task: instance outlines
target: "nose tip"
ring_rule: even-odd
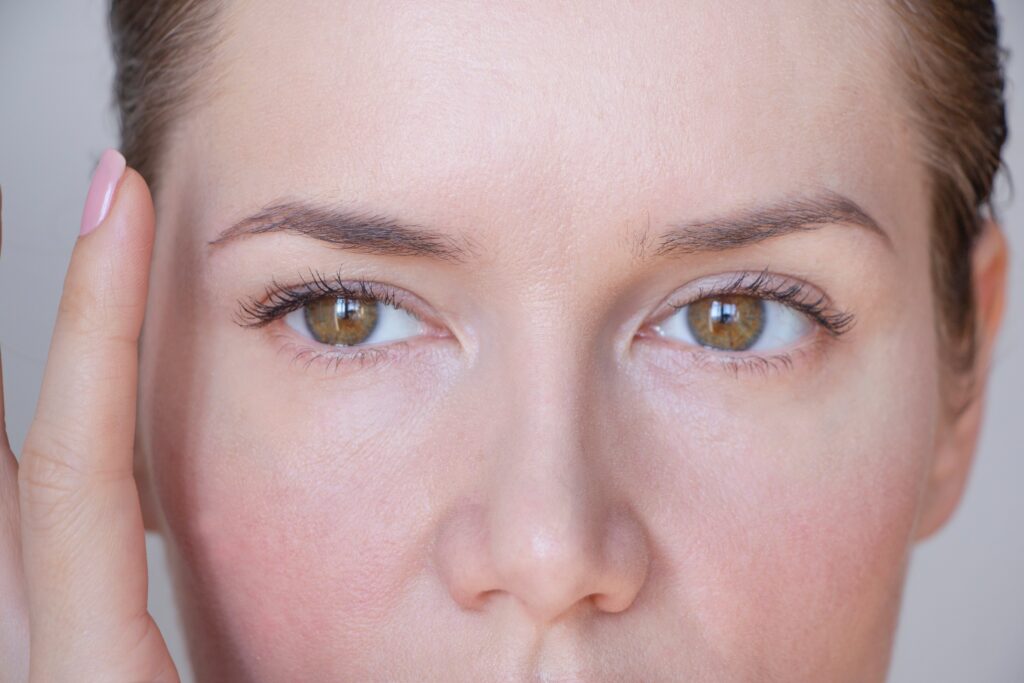
[[[646,574],[647,556],[636,530],[621,529],[628,519],[594,521],[594,526],[601,527],[597,534],[587,529],[536,525],[532,534],[521,536],[522,542],[495,543],[493,550],[495,557],[495,584],[516,597],[537,621],[545,623],[553,621],[580,604],[590,603],[601,612],[614,613],[626,610],[634,601]]]
[[[435,550],[451,595],[461,607],[473,610],[484,610],[500,595],[512,598],[535,623],[550,623],[575,610],[590,607],[598,612],[615,613],[627,610],[633,603],[646,579],[648,568],[647,545],[640,525],[631,515],[622,514],[596,519],[563,520],[555,524],[524,511],[515,519],[513,528],[495,518],[494,511],[476,505],[457,514],[450,520]]]
[[[498,583],[508,592],[516,596],[538,621],[550,622],[579,602],[599,594],[603,588],[596,580],[597,568],[590,565],[597,550],[573,545],[553,529],[538,529],[521,544],[507,544],[496,558]]]

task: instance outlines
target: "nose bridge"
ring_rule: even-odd
[[[491,557],[498,582],[540,619],[548,620],[587,594],[588,575],[595,573],[602,547],[595,531],[597,510],[594,506],[586,459],[582,450],[586,396],[580,385],[582,364],[572,344],[554,335],[538,334],[520,343],[515,354],[526,356],[522,362],[507,365],[508,418],[493,459],[487,507]]]
[[[502,536],[515,546],[530,545],[538,553],[546,545],[582,532],[590,495],[588,464],[582,445],[585,441],[583,413],[587,397],[578,385],[580,362],[561,351],[523,372],[512,370],[511,383],[517,385],[508,402],[509,413],[502,438],[496,447],[491,475],[492,521],[504,529]]]
[[[453,599],[464,609],[485,610],[501,598],[512,598],[536,624],[552,622],[578,605],[608,613],[629,609],[647,578],[650,552],[646,532],[629,501],[617,498],[618,490],[628,490],[611,481],[611,473],[624,471],[614,460],[632,456],[602,437],[607,435],[606,411],[614,408],[600,367],[601,341],[577,310],[560,297],[524,300],[518,311],[505,310],[504,334],[481,348],[475,376],[484,397],[476,411],[481,415],[481,456],[468,497],[463,497],[442,516],[432,554],[440,575]]]
[[[492,452],[485,502],[489,562],[493,572],[493,587],[514,595],[538,621],[550,621],[584,598],[593,597],[597,606],[617,612],[630,604],[642,580],[637,581],[638,557],[646,554],[638,545],[638,534],[625,530],[600,484],[600,453],[589,448],[588,425],[598,418],[591,409],[601,404],[594,401],[589,343],[564,315],[551,317],[504,342],[502,351],[493,360],[502,367],[500,385],[509,391],[499,400],[507,412]]]
[[[506,509],[514,510],[514,517],[523,522],[522,529],[534,528],[538,542],[552,534],[565,534],[581,523],[580,511],[586,508],[589,478],[587,454],[582,451],[586,436],[589,397],[586,388],[586,349],[575,339],[573,329],[561,329],[558,321],[531,326],[527,333],[511,338],[497,361],[503,367],[501,386],[507,387],[508,393],[502,402],[508,411],[494,455],[492,475],[494,517]]]

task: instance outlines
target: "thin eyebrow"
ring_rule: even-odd
[[[735,213],[714,218],[673,224],[660,237],[651,256],[674,256],[702,252],[731,250],[789,234],[814,230],[830,225],[850,226],[864,229],[882,239],[889,249],[893,248],[891,237],[874,218],[848,197],[829,191],[806,197],[789,198],[770,205],[741,210]],[[641,257],[646,250],[646,237],[640,239],[639,249]]]
[[[248,236],[279,232],[300,234],[341,248],[363,253],[388,256],[414,256],[461,262],[475,251],[472,241],[464,236],[460,239],[441,231],[401,221],[395,217],[338,207],[317,205],[306,202],[287,201],[272,204],[230,226],[208,243],[210,247],[219,247],[231,241]]]

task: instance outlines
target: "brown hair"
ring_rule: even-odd
[[[196,102],[199,88],[210,80],[206,72],[201,80],[196,73],[207,71],[218,36],[216,20],[222,3],[218,0],[111,0],[109,18],[112,48],[115,63],[114,94],[119,113],[121,150],[130,165],[142,174],[156,193],[160,152],[166,144],[173,125]]]
[[[985,218],[992,213],[991,195],[1007,133],[1004,97],[1003,52],[1000,46],[998,21],[992,0],[888,0],[899,20],[902,43],[898,50],[913,115],[922,134],[924,161],[930,170],[932,201],[932,266],[940,341],[950,367],[962,375],[973,366],[975,354],[975,320],[971,265],[971,251]],[[153,184],[163,147],[172,124],[194,98],[200,79],[196,78],[216,41],[215,19],[222,4],[216,0],[111,0],[110,23],[116,68],[115,91],[119,109],[123,152],[131,165]]]
[[[975,361],[976,329],[972,277],[971,252],[986,218],[995,218],[992,195],[995,178],[1002,165],[1002,150],[1008,134],[1005,111],[1003,66],[1005,51],[1000,47],[998,18],[992,0],[889,0],[898,17],[904,44],[899,49],[913,112],[924,143],[924,161],[930,171],[932,206],[931,260],[941,347],[953,372],[967,379]]]

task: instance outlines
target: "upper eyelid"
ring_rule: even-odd
[[[818,294],[822,303],[831,308],[836,307],[831,298],[817,286],[798,278],[775,274],[766,269],[761,271],[745,271],[733,273],[727,273],[691,282],[675,290],[668,300],[677,302],[681,298],[674,296],[677,292],[683,291],[688,293],[683,299],[691,303],[710,296],[732,294],[748,294],[752,292],[767,294],[778,291],[781,287],[792,287],[798,291]],[[714,279],[713,283],[709,285],[703,284],[709,279]]]
[[[283,285],[274,280],[266,288],[262,297],[251,297],[240,299],[236,316],[237,322],[244,327],[262,327],[319,298],[326,296],[353,296],[365,295],[369,299],[399,308],[422,322],[426,322],[417,305],[409,303],[415,296],[399,288],[381,282],[369,280],[345,280],[338,275],[326,277],[311,270],[309,277],[295,285]],[[275,304],[267,303],[275,298],[279,301]]]
[[[673,292],[668,299],[671,314],[693,303],[709,297],[730,294],[743,294],[759,297],[786,305],[812,318],[814,322],[834,336],[842,335],[856,323],[856,317],[852,312],[840,309],[824,290],[802,279],[773,273],[767,268],[761,271],[744,271],[713,276],[718,281],[707,287],[701,285],[709,278],[692,282]],[[783,290],[789,290],[789,296],[782,296]],[[678,295],[679,291],[690,292],[683,296]]]
[[[799,294],[810,294],[814,301],[827,309],[837,309],[836,305],[827,294],[819,288],[804,281],[785,275],[777,275],[766,270],[760,272],[746,271],[714,276],[718,280],[727,279],[723,282],[716,282],[711,285],[702,284],[708,279],[693,282],[675,290],[668,298],[668,305],[674,308],[680,308],[709,297],[733,294],[759,295],[766,299],[784,302]],[[777,296],[783,289],[793,289],[791,296],[785,297]],[[685,292],[680,297],[679,292]]]

